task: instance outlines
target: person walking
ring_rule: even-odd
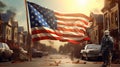
[[[103,63],[102,67],[105,67],[110,66],[112,58],[112,54],[113,46],[113,39],[110,35],[110,31],[109,30],[105,30],[104,35],[101,41],[101,50],[103,58]]]
[[[70,57],[73,62],[74,58],[74,47],[69,48],[71,49],[71,53]]]

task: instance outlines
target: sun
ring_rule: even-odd
[[[82,6],[86,6],[88,4],[88,0],[76,0],[77,4]]]

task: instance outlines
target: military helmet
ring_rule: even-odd
[[[110,33],[110,31],[109,30],[105,30],[104,33],[105,35],[109,35]]]

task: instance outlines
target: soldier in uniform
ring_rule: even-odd
[[[104,67],[109,66],[110,66],[111,61],[112,57],[113,43],[113,39],[110,35],[109,29],[108,31],[107,29],[104,33],[104,35],[101,42],[102,47],[101,48],[103,58],[103,62],[104,62],[102,66]]]

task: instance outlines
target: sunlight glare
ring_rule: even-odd
[[[79,5],[83,6],[86,6],[88,4],[88,0],[78,0],[76,1]]]

